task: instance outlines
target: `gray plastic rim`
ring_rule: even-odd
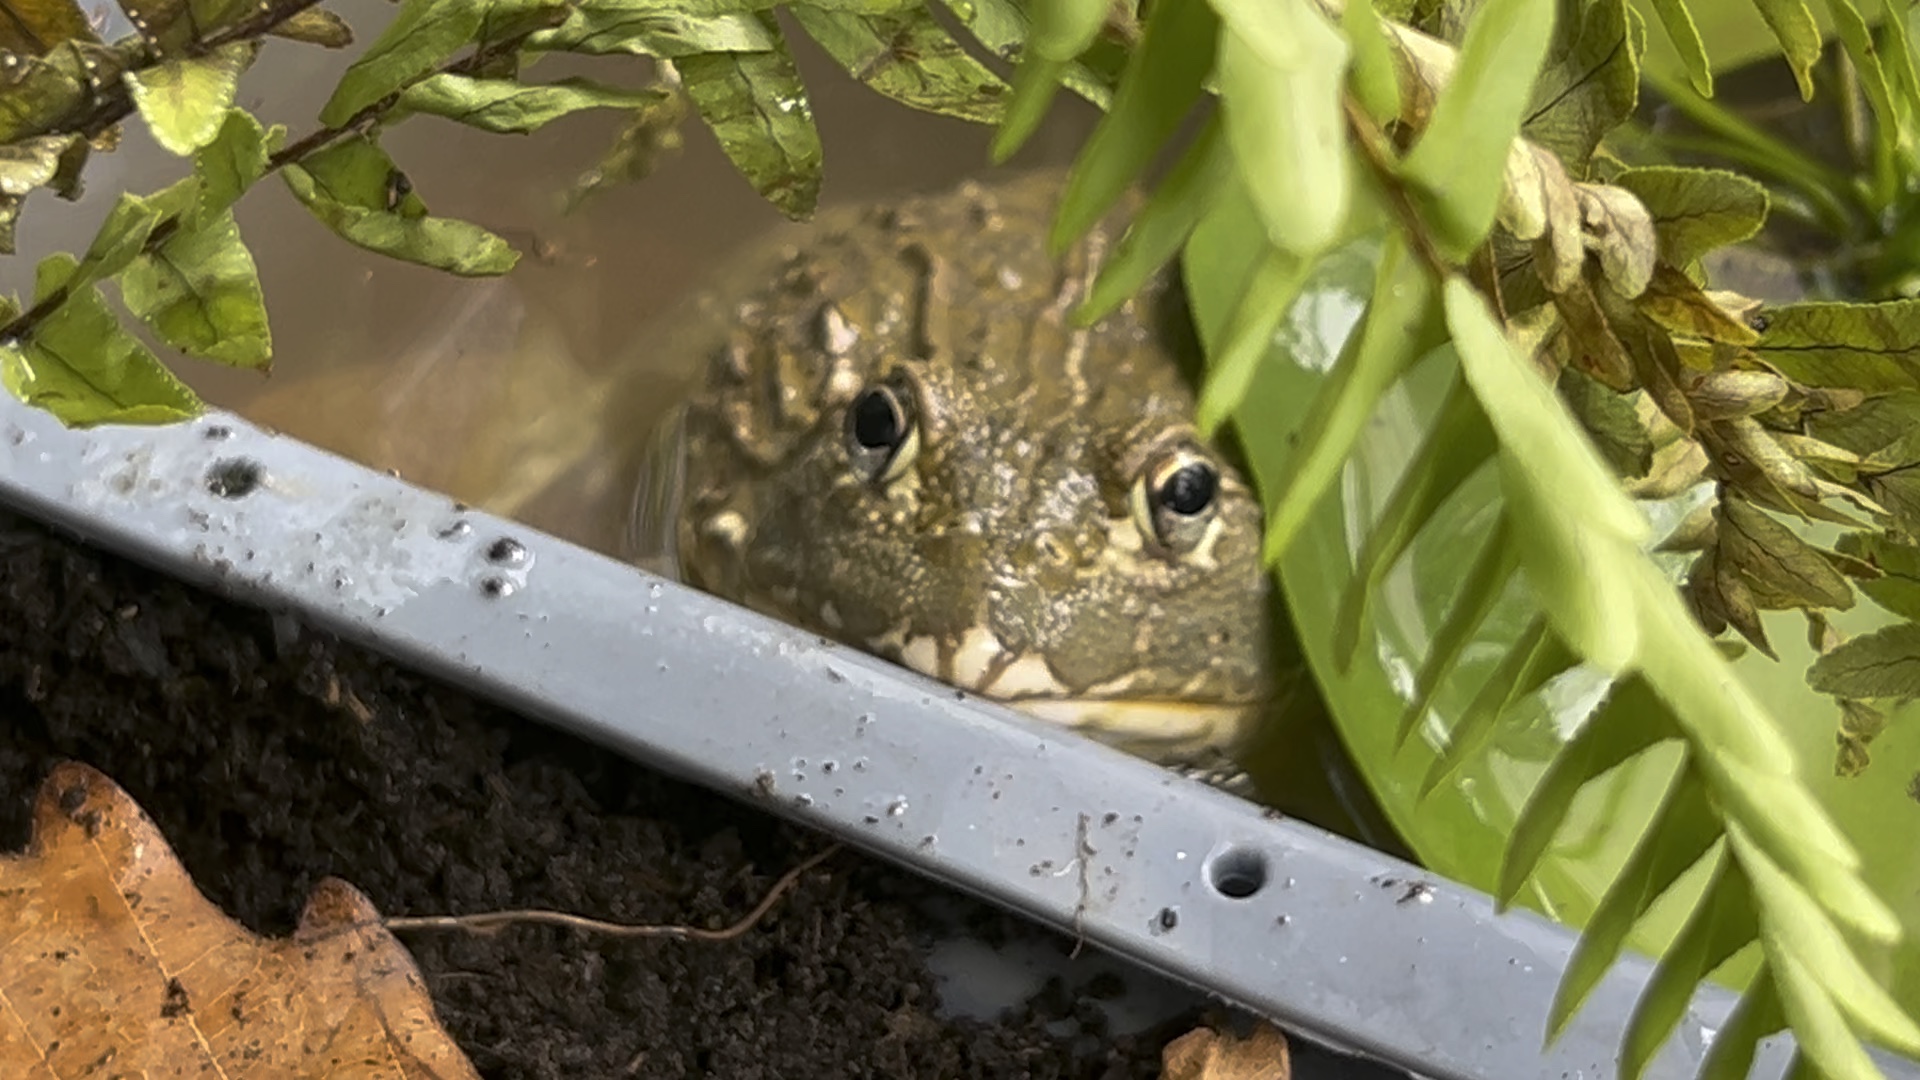
[[[1616,965],[1557,1044],[1541,1046],[1548,1006],[1575,939],[1566,929],[1524,912],[1496,914],[1489,896],[1255,806],[820,638],[220,413],[169,428],[66,429],[48,415],[0,394],[0,502],[108,549],[235,598],[284,612],[654,767],[740,797],[1237,1004],[1322,1043],[1427,1077],[1597,1080],[1614,1075],[1619,1034],[1652,967],[1637,957]],[[1694,1075],[1734,996],[1704,988],[1646,1075],[1674,1080]],[[1764,1043],[1753,1076],[1784,1075],[1792,1046],[1783,1036]],[[1895,1080],[1920,1080],[1920,1065],[1876,1054]]]

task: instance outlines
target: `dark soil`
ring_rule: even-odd
[[[212,901],[261,933],[287,933],[314,884],[330,874],[353,882],[386,914],[464,913],[535,905],[620,921],[726,926],[752,907],[777,878],[828,842],[734,802],[656,775],[578,740],[398,669],[373,656],[0,515],[0,852],[25,845],[32,794],[55,762],[77,758],[105,771],[145,807]],[[1074,1040],[1048,1033],[1048,1021],[1068,1016],[1097,1025],[1098,1011],[1056,988],[997,1024],[942,1018],[924,949],[936,929],[916,902],[937,887],[844,851],[810,873],[751,931],[727,943],[615,940],[559,928],[517,927],[486,938],[437,931],[406,934],[446,1026],[487,1078],[1146,1077],[1157,1075],[1160,1046],[1194,1018],[1142,1036]],[[1005,917],[973,904],[976,925],[1010,927]]]

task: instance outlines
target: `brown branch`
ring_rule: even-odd
[[[1352,139],[1387,199],[1390,211],[1399,222],[1415,253],[1436,277],[1443,280],[1453,272],[1453,266],[1441,255],[1428,234],[1421,216],[1398,177],[1386,135],[1351,95],[1343,95],[1343,105]]]
[[[390,931],[423,930],[463,930],[473,933],[488,933],[513,924],[554,925],[625,938],[661,937],[708,942],[722,942],[738,938],[756,926],[804,874],[841,850],[842,844],[835,843],[789,870],[776,881],[752,909],[729,926],[716,930],[680,924],[629,924],[615,923],[548,909],[518,909],[457,916],[400,916],[383,919],[380,924]]]

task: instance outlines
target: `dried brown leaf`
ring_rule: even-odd
[[[1289,1045],[1283,1033],[1264,1021],[1259,1021],[1249,1035],[1241,1036],[1207,1027],[1198,1027],[1167,1044],[1163,1051],[1161,1080],[1291,1080]]]
[[[36,1080],[85,1075],[91,1066],[110,1059],[115,1075],[327,1076],[337,1078],[477,1079],[478,1074],[440,1027],[418,970],[367,899],[346,882],[327,878],[315,889],[291,938],[260,939],[217,909],[199,892],[153,823],[126,793],[92,767],[70,761],[54,768],[36,796],[33,836],[25,854],[0,857],[0,925],[7,926],[0,957],[0,1075]]]

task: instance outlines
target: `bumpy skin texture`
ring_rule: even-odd
[[[1104,228],[1057,262],[1045,252],[1045,235],[1061,176],[1048,172],[869,209],[793,251],[766,286],[737,307],[734,328],[684,412],[684,492],[676,539],[681,573],[694,585],[984,694],[1075,725],[1150,756],[1175,757],[1232,744],[1273,692],[1272,587],[1259,562],[1261,512],[1242,475],[1192,431],[1193,394],[1179,352],[1185,315],[1171,319],[1163,281],[1092,329],[1076,329],[1070,316],[1117,236]],[[1188,464],[1217,478],[1200,513],[1170,510],[1168,478]],[[861,433],[907,433],[900,451],[863,446]],[[867,426],[852,422],[866,394]]]

